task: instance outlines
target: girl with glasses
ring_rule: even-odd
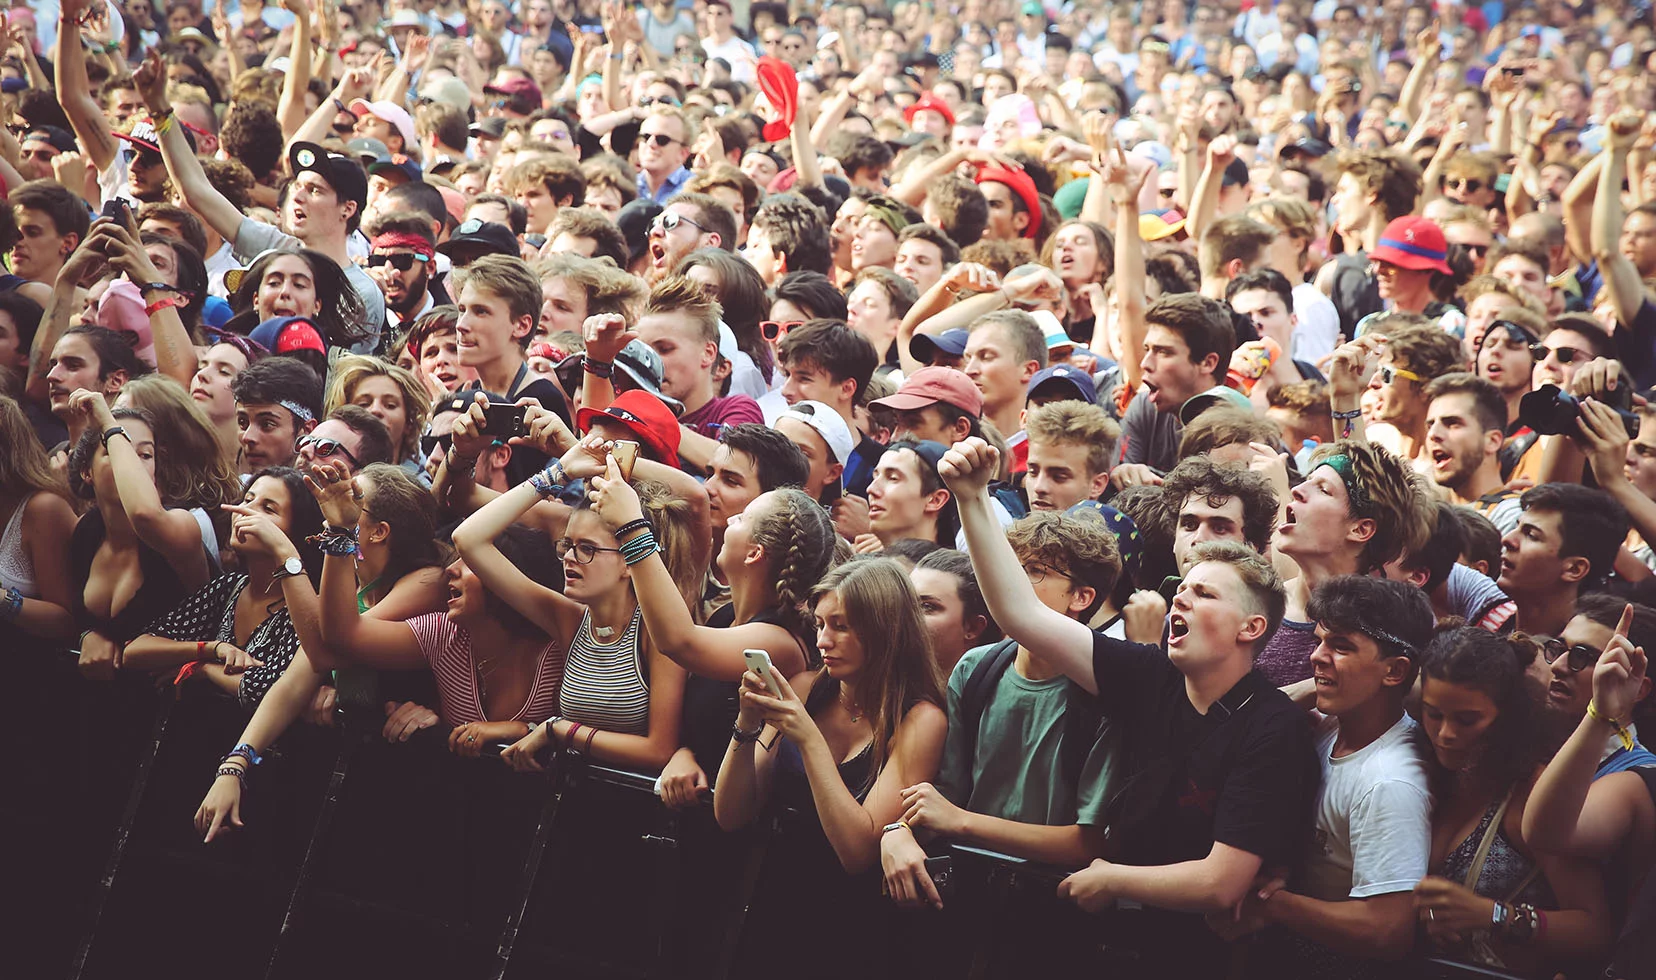
[[[330,600],[342,613],[354,607],[365,620],[399,626],[427,615],[439,618],[450,588],[443,567],[451,555],[437,537],[435,503],[428,491],[397,467],[373,463],[352,480],[335,464],[321,465],[305,496],[314,498],[326,536],[342,544],[354,538],[355,556],[330,542],[329,553],[321,558],[321,596],[304,575],[281,579],[282,592],[302,647],[262,700],[237,742],[257,754],[265,751],[300,717],[320,725],[333,725],[336,700],[330,669],[350,667],[353,647],[336,651],[322,634],[322,603]],[[220,773],[196,813],[196,827],[208,840],[241,824],[239,810],[249,760],[232,755],[222,765],[241,769],[241,774]],[[411,701],[389,710],[383,735],[389,740],[405,740],[417,730],[437,724],[438,715]],[[414,667],[425,667],[424,661],[409,660]]]

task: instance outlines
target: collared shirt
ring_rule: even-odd
[[[652,192],[649,186],[648,174],[641,169],[637,175],[637,191],[639,197],[660,204],[675,196],[694,175],[693,171],[685,167],[682,167],[667,177],[659,189]]]
[[[429,290],[426,291],[424,302],[421,307],[407,322],[413,323],[435,307],[436,303]],[[404,321],[391,307],[386,306],[386,316],[388,330],[395,331],[399,329]]]

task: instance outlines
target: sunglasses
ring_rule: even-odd
[[[317,437],[313,435],[307,435],[300,438],[297,443],[297,450],[302,451],[308,447],[312,448],[312,455],[318,459],[326,459],[338,454],[342,455],[355,468],[361,469],[361,464],[353,454],[338,440]]]
[[[410,253],[402,253],[398,254],[374,254],[367,257],[366,264],[368,268],[378,268],[387,264],[400,271],[409,271],[417,261],[422,263],[426,261],[424,257]]]
[[[452,444],[452,434],[435,435],[425,434],[420,436],[419,443],[422,454],[429,457],[439,445],[444,449],[446,455]]]
[[[683,142],[666,134],[658,133],[645,134],[641,133],[639,137],[640,141],[645,143],[649,143],[653,142],[655,146],[662,148],[678,143]]]
[[[355,125],[348,123],[337,123],[332,126],[335,133],[343,136],[347,136],[354,133]]]
[[[1561,639],[1550,639],[1542,645],[1543,656],[1549,664],[1556,662],[1562,654],[1568,656],[1567,665],[1571,672],[1579,672],[1597,663],[1603,652],[1585,644],[1577,644],[1567,647]]]
[[[129,147],[123,151],[124,162],[130,166],[135,163],[147,168],[163,165],[164,161],[160,154],[151,152],[147,150],[140,150]]]
[[[1488,244],[1454,243],[1449,243],[1458,245],[1472,255],[1480,258],[1486,255],[1492,246]]]
[[[646,108],[653,105],[662,105],[676,107],[681,106],[681,102],[676,98],[671,96],[657,96],[645,95],[638,98],[638,106],[642,108]]]
[[[1390,385],[1394,383],[1396,379],[1400,377],[1420,383],[1424,382],[1423,378],[1414,372],[1388,365],[1381,365],[1377,372],[1382,384]]]
[[[1549,353],[1555,355],[1558,361],[1563,364],[1572,364],[1581,359],[1587,359],[1592,356],[1590,352],[1577,348],[1565,346],[1550,349],[1541,343],[1531,343],[1528,348],[1533,358],[1538,361],[1545,360]]]
[[[675,230],[683,223],[706,232],[706,227],[676,212],[663,212],[654,219],[651,224],[652,231],[659,229],[665,232],[671,232]]]
[[[1446,182],[1447,189],[1456,190],[1460,190],[1464,189],[1467,193],[1478,193],[1484,186],[1482,181],[1474,179],[1451,179]]]
[[[761,335],[766,342],[776,343],[792,329],[801,326],[804,321],[783,321],[768,320],[760,322]]]

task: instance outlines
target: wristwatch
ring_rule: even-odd
[[[274,573],[272,578],[273,582],[286,578],[302,575],[305,571],[302,561],[297,555],[287,558],[281,567]]]

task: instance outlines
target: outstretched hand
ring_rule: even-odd
[[[1648,662],[1644,648],[1634,646],[1627,636],[1633,625],[1634,607],[1629,603],[1624,609],[1614,634],[1601,655],[1592,677],[1594,703],[1601,714],[1627,724],[1640,695],[1646,691]]]

